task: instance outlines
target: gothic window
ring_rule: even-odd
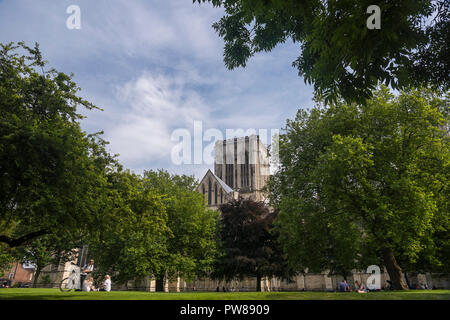
[[[217,204],[218,200],[217,202],[218,198],[218,191],[217,182],[215,185],[215,193],[214,198],[215,196],[215,202],[213,203]]]
[[[208,182],[208,205],[211,205],[212,199],[212,184],[210,179]]]

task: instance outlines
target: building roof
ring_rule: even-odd
[[[225,191],[227,193],[233,192],[233,189],[230,187],[223,181],[217,176],[216,176],[209,168],[207,172],[201,181],[200,184],[202,183],[205,178],[210,172],[212,176],[213,176],[222,187]]]
[[[223,181],[211,171],[212,175],[217,179],[219,183],[224,189],[227,193],[233,192],[233,189],[230,187]]]

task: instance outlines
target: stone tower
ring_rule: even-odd
[[[203,193],[209,206],[216,207],[232,198],[250,198],[256,201],[263,201],[265,198],[261,190],[266,184],[270,174],[270,164],[268,150],[257,135],[248,136],[220,141],[216,142],[215,149],[215,154],[214,173],[208,170],[198,187],[198,191]]]

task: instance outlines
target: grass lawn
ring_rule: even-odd
[[[201,292],[169,293],[160,293],[129,291],[95,292],[60,292],[59,289],[28,289],[13,288],[9,289],[0,289],[0,300],[16,299],[27,300],[450,300],[450,290],[412,290],[404,292],[381,292],[360,294],[355,292],[349,293],[309,292],[233,292],[235,293]]]

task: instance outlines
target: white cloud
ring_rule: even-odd
[[[40,43],[44,58],[59,71],[76,74],[74,80],[83,90],[79,94],[106,111],[82,112],[89,117],[81,123],[88,132],[104,130],[112,152],[121,154],[120,159],[125,167],[141,172],[145,169],[167,168],[174,172],[198,173],[206,169],[202,166],[172,166],[170,152],[174,143],[170,139],[172,131],[177,128],[186,128],[192,132],[193,120],[203,120],[203,131],[214,127],[225,133],[225,129],[278,128],[284,126],[286,118],[293,118],[298,107],[311,107],[311,87],[304,85],[291,64],[298,54],[298,46],[287,44],[278,47],[269,53],[261,53],[250,59],[245,69],[226,70],[223,61],[223,41],[210,26],[223,15],[223,8],[212,8],[211,4],[199,4],[186,0],[130,0],[126,1],[110,0],[39,0],[0,1],[0,34],[0,42],[25,40],[31,46],[36,40]],[[67,17],[66,8],[75,3],[81,7],[81,30],[68,30],[65,25]]]
[[[106,137],[111,143],[111,150],[115,153],[120,153],[120,159],[129,164],[148,163],[150,167],[155,161],[164,161],[170,164],[170,152],[175,144],[171,139],[171,134],[175,128],[190,128],[194,120],[208,119],[208,109],[198,94],[186,87],[186,79],[164,75],[156,75],[146,72],[139,77],[117,88],[116,96],[126,111],[116,125],[109,128]]]

